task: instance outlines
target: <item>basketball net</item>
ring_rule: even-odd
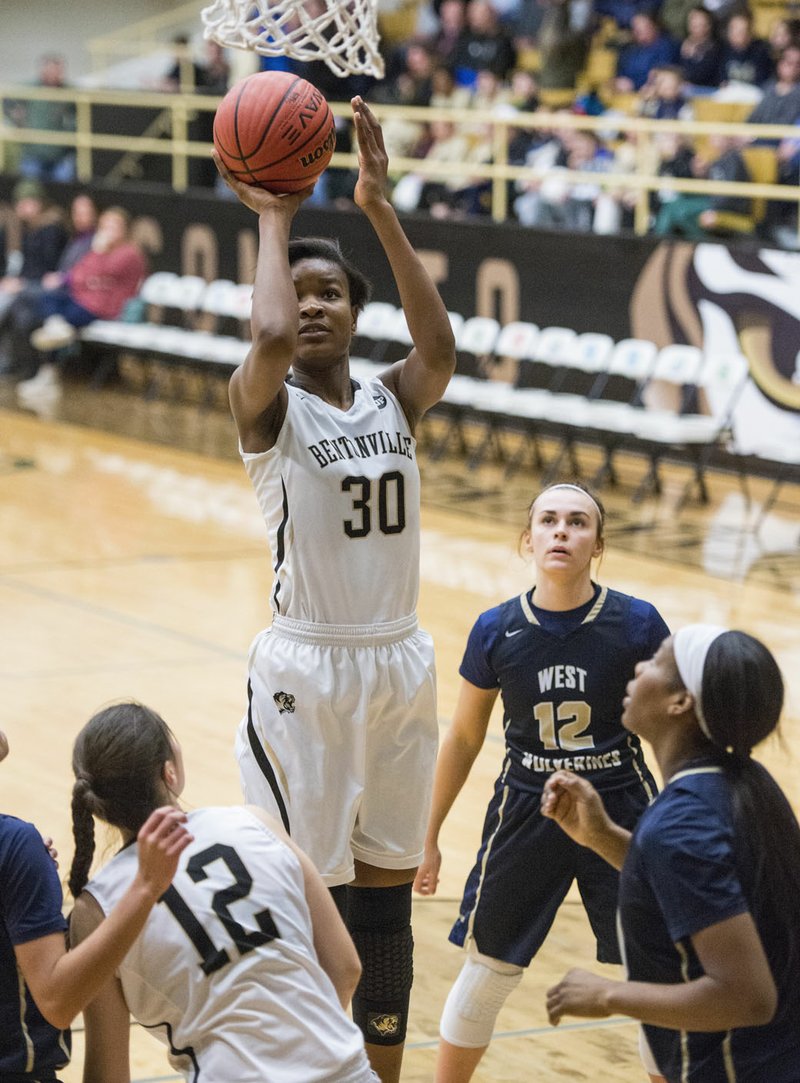
[[[377,0],[214,0],[201,13],[204,26],[204,37],[225,46],[252,50],[264,56],[286,56],[305,61],[323,60],[338,77],[345,77],[351,74],[365,74],[383,77],[385,64],[378,50]]]

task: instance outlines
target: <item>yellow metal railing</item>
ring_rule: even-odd
[[[587,183],[605,189],[626,189],[636,191],[635,228],[639,234],[648,231],[648,193],[666,189],[681,192],[739,196],[800,203],[800,186],[688,179],[658,176],[653,164],[656,160],[654,138],[659,133],[677,133],[696,140],[719,134],[747,140],[797,139],[797,127],[709,121],[654,120],[620,115],[592,117],[562,113],[525,113],[497,116],[490,111],[374,105],[375,113],[383,120],[396,117],[420,123],[439,119],[474,129],[477,124],[490,130],[494,160],[490,165],[467,162],[438,163],[414,158],[394,158],[390,164],[393,177],[412,172],[433,179],[489,179],[492,187],[491,214],[497,222],[508,217],[508,181],[523,181],[533,175],[529,168],[506,163],[510,131],[518,129],[575,129],[603,134],[613,129],[616,139],[627,133],[635,137],[637,168],[634,172],[604,173],[563,171],[565,181]],[[159,155],[171,158],[171,185],[180,192],[188,188],[189,160],[209,156],[210,143],[188,140],[189,123],[200,112],[214,112],[220,99],[214,96],[97,89],[56,89],[0,85],[0,163],[4,162],[6,149],[26,144],[56,145],[76,148],[78,179],[88,183],[93,179],[92,151],[116,151],[128,155]],[[7,104],[37,99],[75,103],[76,131],[58,132],[15,127],[7,118]],[[94,105],[157,110],[160,116],[148,126],[168,135],[169,139],[92,132],[91,110]],[[331,165],[335,168],[357,168],[357,155],[334,153]],[[330,102],[333,113],[342,118],[352,115],[347,102]]]

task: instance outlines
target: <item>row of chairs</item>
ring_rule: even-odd
[[[693,480],[702,499],[706,499],[705,470],[716,452],[724,449],[731,412],[749,374],[746,360],[737,353],[707,357],[695,346],[671,345],[660,350],[651,342],[634,338],[616,342],[607,334],[576,332],[566,327],[540,327],[522,320],[504,325],[489,317],[462,318],[458,313],[449,313],[458,348],[458,368],[440,407],[448,422],[441,440],[431,451],[435,458],[453,443],[474,467],[491,451],[505,460],[508,471],[518,468],[528,452],[546,477],[558,473],[566,459],[577,468],[576,446],[588,441],[601,447],[604,459],[594,482],[616,481],[615,457],[621,450],[634,450],[646,455],[649,467],[639,490],[661,491],[660,461],[665,457],[680,458],[694,464]],[[353,350],[364,358],[365,372],[376,370],[405,353],[411,340],[402,311],[382,301],[368,305],[360,320]],[[502,436],[510,430],[524,435],[513,456],[506,454]],[[541,438],[554,438],[559,448],[549,464],[544,464]],[[483,426],[483,436],[469,449],[464,431],[478,422]],[[647,397],[672,401],[676,405],[645,405]],[[514,363],[515,373],[508,379],[508,360]]]
[[[625,450],[644,455],[648,466],[636,493],[661,492],[661,462],[673,458],[693,465],[691,484],[702,500],[707,500],[706,469],[721,459],[735,460],[729,438],[730,415],[749,377],[747,362],[740,354],[707,355],[693,346],[673,345],[661,349],[641,338],[616,341],[602,333],[578,333],[566,327],[541,327],[521,320],[503,325],[493,318],[450,313],[458,351],[458,368],[436,413],[444,421],[428,451],[436,459],[454,446],[473,468],[491,454],[503,462],[509,474],[530,460],[547,478],[556,476],[566,460],[578,472],[577,446],[587,442],[601,448],[602,461],[593,482],[617,481],[616,456]],[[146,280],[139,295],[142,320],[96,321],[83,331],[83,340],[120,352],[150,357],[212,376],[225,376],[247,356],[252,287],[227,280],[208,282],[198,277],[158,271]],[[369,302],[359,319],[352,350],[354,375],[373,375],[408,353],[412,341],[403,311],[388,302]],[[556,451],[545,461],[544,446],[555,442]]]
[[[202,277],[157,271],[146,279],[137,298],[136,320],[93,321],[82,333],[82,341],[137,353],[147,353],[166,359],[181,359],[232,369],[243,361],[248,349],[246,337],[252,302],[252,287],[221,279],[208,283]]]

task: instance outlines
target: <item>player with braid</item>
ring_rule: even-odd
[[[55,1083],[56,1073],[70,1061],[70,1023],[110,978],[132,944],[162,893],[169,888],[181,852],[191,841],[184,813],[173,807],[153,807],[138,825],[138,858],[132,861],[130,877],[107,921],[78,950],[67,952],[65,934],[67,924],[62,914],[63,896],[53,852],[33,825],[12,816],[0,814],[0,1079],[5,1083]],[[0,761],[9,753],[7,737],[0,731]]]
[[[86,1043],[83,1083],[130,1083],[129,1017],[130,1013],[168,1046],[170,1062],[190,1083],[377,1083],[360,1033],[345,1011],[361,973],[357,954],[330,894],[308,858],[287,838],[281,826],[258,807],[194,809],[187,818],[194,839],[182,855],[175,878],[117,969],[85,1011]],[[78,734],[72,755],[75,774],[73,817],[76,847],[69,887],[76,899],[70,928],[76,943],[102,929],[136,869],[136,829],[155,804],[176,806],[185,781],[180,746],[160,715],[140,704],[126,701],[98,712]],[[94,816],[120,830],[123,848],[87,883],[94,847]]]
[[[702,624],[685,626],[664,642],[652,658],[639,664],[624,701],[623,726],[650,742],[666,784],[632,833],[609,817],[590,782],[570,772],[556,772],[545,786],[543,810],[578,844],[589,848],[620,872],[619,923],[628,974],[627,981],[615,981],[574,969],[547,993],[547,1009],[552,1024],[569,1015],[597,1018],[619,1013],[641,1020],[652,1081],[668,1083],[797,1083],[800,1069],[800,826],[784,794],[766,769],[754,759],[751,750],[777,729],[784,699],[783,679],[774,657],[761,642],[745,632]]]
[[[435,894],[441,862],[438,840],[440,829],[482,746],[498,693],[502,698],[506,754],[485,819],[482,841],[450,939],[468,949],[464,965],[450,992],[442,1014],[435,1083],[467,1083],[490,1042],[497,1015],[542,944],[572,883],[576,880],[595,936],[599,961],[620,963],[616,934],[617,873],[595,855],[577,846],[540,813],[540,797],[548,775],[566,765],[595,782],[610,813],[631,828],[657,790],[637,739],[620,726],[622,694],[637,662],[650,656],[668,629],[653,605],[593,582],[591,563],[603,553],[605,513],[601,501],[580,484],[562,483],[547,487],[531,504],[521,546],[532,556],[537,576],[534,588],[482,614],[471,631],[460,671],[463,679],[457,707],[439,757],[424,857],[415,884],[423,895]]]
[[[365,974],[353,1000],[353,1017],[364,1032],[371,1061],[384,1083],[399,1080],[412,977],[411,886],[422,852],[438,738],[433,650],[430,637],[418,627],[416,613],[419,578],[419,481],[414,432],[421,417],[443,394],[455,367],[454,337],[442,299],[402,229],[386,193],[388,161],[379,124],[360,97],[351,101],[360,153],[355,199],[374,229],[391,266],[414,346],[407,357],[374,378],[351,379],[348,352],[358,316],[370,293],[366,278],[344,258],[337,244],[327,240],[288,240],[292,221],[306,193],[279,196],[238,182],[217,165],[239,200],[258,214],[259,251],[253,300],[251,352],[230,381],[230,399],[245,467],[254,485],[268,531],[274,570],[271,626],[255,638],[250,655],[249,707],[238,732],[237,751],[245,798],[273,812],[317,866],[336,897],[361,956]]]

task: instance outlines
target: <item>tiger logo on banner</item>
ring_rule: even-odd
[[[771,440],[800,441],[800,254],[774,250],[734,251],[720,244],[669,242],[659,245],[645,264],[631,297],[630,315],[632,334],[662,347],[674,342],[696,346],[706,353],[739,353],[746,357],[752,379],[736,403],[731,421],[735,445],[739,451],[748,451],[769,432]]]

